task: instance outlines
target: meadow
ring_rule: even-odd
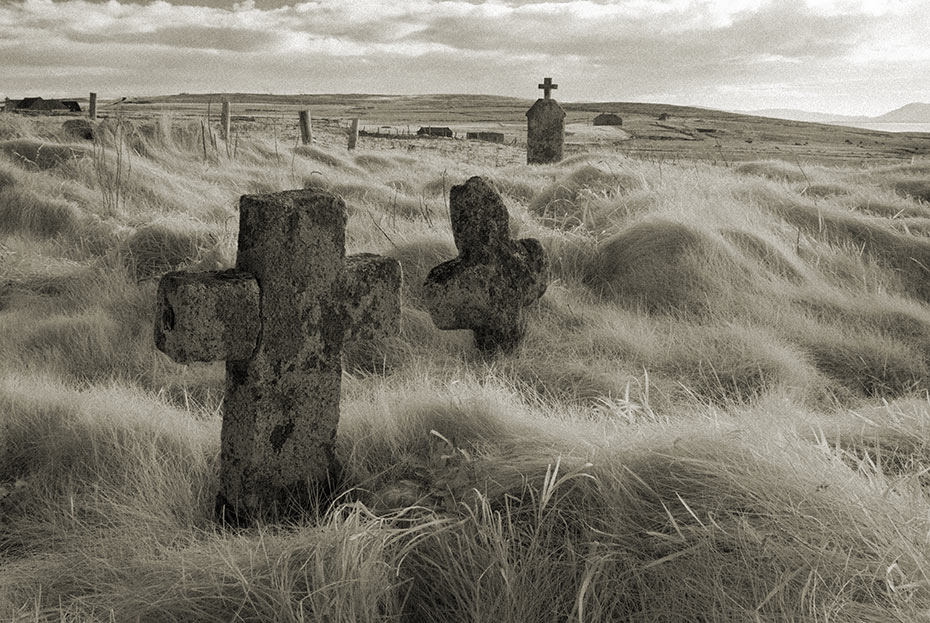
[[[754,158],[749,142],[739,158],[644,158],[609,145],[575,150],[558,165],[522,165],[520,148],[440,139],[407,142],[364,139],[349,153],[339,124],[320,126],[313,145],[297,145],[296,128],[243,123],[229,148],[196,118],[163,114],[106,118],[91,142],[65,132],[61,119],[0,114],[0,619],[20,622],[73,621],[527,621],[930,621],[930,158],[886,152],[876,162]],[[374,252],[398,258],[404,270],[401,335],[347,350],[337,454],[344,468],[337,501],[292,523],[225,530],[214,522],[224,364],[177,365],[154,348],[154,295],[160,274],[172,269],[213,270],[234,264],[239,195],[314,186],[338,193],[348,205],[347,252]],[[514,236],[539,238],[551,258],[551,285],[529,315],[528,338],[514,352],[489,359],[475,350],[470,331],[437,331],[423,305],[421,285],[429,268],[456,255],[448,219],[448,189],[474,175],[487,176],[505,198]]]

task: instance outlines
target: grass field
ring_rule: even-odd
[[[160,104],[158,115],[110,115],[91,143],[66,134],[60,118],[0,116],[0,619],[18,621],[849,621],[930,621],[930,158],[901,150],[902,141],[926,141],[861,131],[876,157],[853,159],[822,125],[796,129],[818,139],[822,153],[770,157],[785,138],[739,153],[705,143],[705,152],[673,152],[668,138],[641,139],[637,151],[609,141],[579,145],[558,165],[526,167],[520,147],[450,140],[363,140],[349,153],[340,123],[319,123],[313,146],[297,146],[295,119],[240,119],[229,147],[196,116]],[[337,453],[346,469],[336,504],[297,523],[224,532],[214,522],[224,365],[177,365],[154,349],[154,297],[159,276],[168,269],[222,269],[234,263],[239,196],[314,185],[341,195],[348,205],[347,249],[395,256],[404,268],[402,335],[347,352]],[[455,255],[448,219],[448,190],[474,174],[490,178],[506,200],[515,235],[538,237],[551,256],[551,284],[530,318],[527,341],[512,354],[488,360],[475,351],[469,331],[436,331],[423,305],[421,284],[430,267]],[[737,121],[760,135],[772,129],[749,118]]]

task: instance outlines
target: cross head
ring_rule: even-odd
[[[544,91],[544,99],[548,100],[551,96],[551,90],[557,89],[558,85],[552,83],[552,78],[548,77],[543,80],[545,81],[537,86]]]
[[[488,353],[510,351],[519,344],[526,332],[526,307],[540,298],[547,288],[548,260],[540,242],[534,238],[511,240],[509,232],[509,215],[501,197],[486,179],[475,175],[462,185],[453,186],[450,193],[450,214],[454,241],[459,252],[459,257],[434,267],[426,277],[424,290],[427,307],[436,326],[441,329],[473,329],[478,349]]]
[[[337,469],[333,450],[339,414],[342,345],[348,340],[370,340],[391,335],[399,331],[401,270],[397,260],[369,254],[344,256],[346,208],[342,199],[322,190],[311,189],[241,197],[237,261],[233,270],[206,273],[174,272],[164,275],[159,284],[155,337],[157,347],[178,362],[226,360],[226,373],[221,442],[221,472],[217,511],[226,522],[247,523],[258,517],[278,517],[306,503],[313,488],[324,487]]]

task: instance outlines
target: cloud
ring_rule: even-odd
[[[172,4],[163,0],[148,3],[28,0],[0,4],[0,68],[13,88],[31,92],[81,87],[94,78],[119,85],[121,94],[188,90],[252,90],[251,84],[262,83],[262,90],[293,92],[310,83],[315,91],[420,92],[476,91],[533,97],[539,76],[552,74],[561,85],[560,96],[569,100],[663,98],[667,101],[686,99],[690,93],[721,106],[740,98],[767,106],[781,91],[826,101],[828,88],[848,93],[843,77],[860,92],[868,84],[887,94],[890,79],[907,81],[910,89],[926,88],[930,53],[923,42],[930,25],[922,0],[409,0],[312,1],[288,4],[281,0],[251,0],[232,4],[203,0]]]

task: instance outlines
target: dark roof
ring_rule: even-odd
[[[419,127],[416,135],[451,137],[454,135],[452,129],[448,127],[432,126]]]
[[[622,125],[622,119],[619,115],[612,113],[601,113],[594,118],[593,122],[597,125],[612,125],[610,124]]]
[[[31,97],[22,99],[15,107],[18,109],[32,109],[33,106],[42,101],[42,97]]]
[[[46,100],[40,97],[27,97],[15,104],[14,108],[18,110],[33,110],[37,111],[56,110],[68,110],[74,112],[81,112],[80,104],[73,100],[64,100],[50,99]]]

